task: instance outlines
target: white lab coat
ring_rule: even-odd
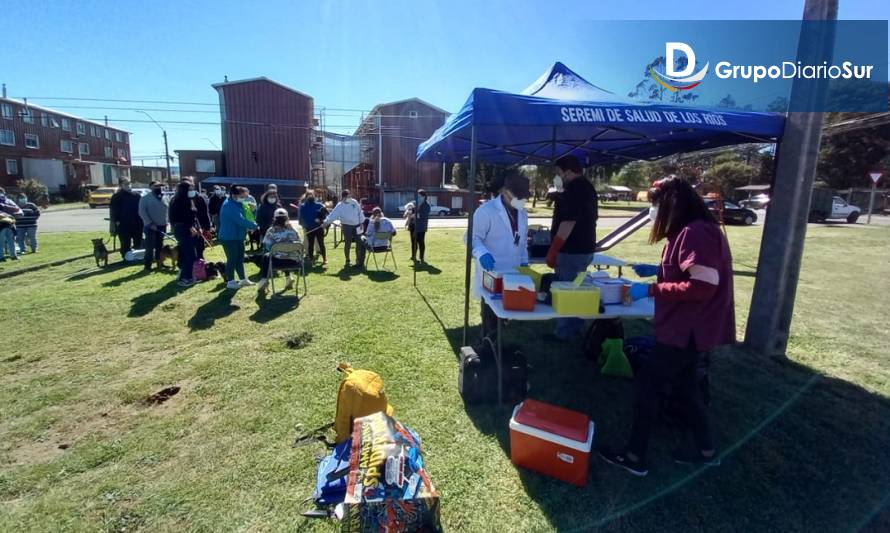
[[[484,254],[491,254],[495,261],[495,270],[500,271],[510,270],[528,262],[527,236],[528,220],[528,213],[524,210],[517,210],[519,243],[514,245],[515,240],[509,216],[503,202],[502,198],[499,194],[497,197],[486,202],[475,211],[473,218],[472,253],[475,259],[474,264],[475,270],[473,290],[474,296],[480,297],[482,289],[482,268],[478,261]]]

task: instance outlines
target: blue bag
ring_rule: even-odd
[[[350,453],[352,440],[348,438],[333,448],[330,454],[322,459],[318,466],[315,492],[312,498],[320,505],[335,505],[344,501],[347,488]]]

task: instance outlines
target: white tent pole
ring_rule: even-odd
[[[476,196],[475,192],[476,184],[476,136],[475,125],[471,125],[470,146],[470,167],[468,179],[469,199],[469,211],[467,228],[466,247],[465,272],[465,292],[464,311],[463,346],[467,346],[469,317],[470,284],[472,260],[472,249],[473,219],[476,206]]]

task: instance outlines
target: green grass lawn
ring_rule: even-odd
[[[38,253],[30,253],[30,247],[27,254],[21,255],[17,261],[8,260],[0,263],[0,272],[16,270],[39,264],[50,263],[57,260],[91,254],[93,249],[91,239],[100,237],[107,240],[109,237],[107,232],[74,232],[70,233],[38,233]],[[110,263],[120,258],[118,253],[111,253]],[[107,247],[111,248],[112,242],[108,241]]]
[[[226,291],[215,281],[180,291],[170,273],[141,274],[138,266],[97,271],[88,259],[0,281],[4,349],[0,359],[0,531],[223,531],[336,531],[335,523],[302,519],[314,484],[315,458],[326,451],[321,445],[292,449],[297,423],[311,429],[332,420],[339,377],[333,367],[342,360],[381,373],[398,418],[422,435],[427,469],[441,496],[443,525],[450,531],[689,531],[849,531],[869,523],[873,531],[888,530],[887,496],[890,492],[890,364],[886,355],[890,233],[886,227],[810,226],[787,363],[779,363],[738,348],[723,349],[714,356],[711,411],[718,445],[726,453],[722,467],[699,472],[669,462],[669,453],[684,435],[662,427],[653,434],[650,476],[636,479],[592,457],[588,487],[581,489],[514,468],[509,461],[508,408],[465,408],[457,392],[457,359],[462,320],[462,231],[435,230],[427,234],[430,266],[418,275],[419,290],[413,289],[405,235],[397,236],[398,270],[396,274],[344,272],[341,249],[330,251],[330,269],[309,274],[309,296],[294,309],[293,297],[257,302],[255,290]],[[596,423],[598,443],[621,443],[630,426],[632,382],[601,376],[576,346],[550,344],[543,339],[553,323],[512,323],[504,330],[508,344],[522,346],[530,361],[530,396],[587,412]],[[728,229],[735,260],[738,321],[744,327],[758,251],[760,227]],[[638,234],[612,252],[632,261],[654,261],[660,252]],[[172,384],[182,391],[163,405],[148,406],[144,398]],[[630,334],[650,330],[646,320],[627,323]],[[68,234],[58,242],[87,243],[89,235]]]

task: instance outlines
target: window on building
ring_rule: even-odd
[[[38,135],[34,134],[24,133],[24,141],[25,147],[29,148],[36,149],[40,147],[39,139]]]
[[[98,137],[99,135],[98,128],[95,126],[94,125],[90,125],[90,136],[94,137]]]
[[[123,137],[121,132],[115,132],[115,141],[118,142],[123,142]]]
[[[81,156],[85,155],[89,155],[90,151],[89,150],[89,144],[87,143],[79,143],[79,152]]]
[[[46,113],[42,113],[41,116],[41,126],[44,127],[49,127],[50,123],[49,121],[49,117]]]
[[[24,107],[21,113],[22,119],[24,123],[33,124],[34,120],[33,119],[33,115],[30,109]]]
[[[117,152],[118,158],[122,159],[126,159],[127,157],[126,149],[122,148],[118,148]]]
[[[13,130],[0,130],[0,144],[4,145],[15,146],[15,136]]]
[[[417,118],[418,116],[418,112],[413,110],[411,111],[409,111],[409,117],[412,118]]]
[[[83,123],[78,122],[77,124],[76,122],[76,131],[78,135],[85,135],[86,131],[85,126]]]
[[[196,171],[203,173],[213,173],[216,171],[215,166],[215,160],[211,159],[196,159]]]
[[[105,147],[104,148],[104,153],[106,158],[111,158],[113,157],[113,153],[112,147],[108,146],[107,146]]]
[[[61,146],[60,148],[62,152],[67,153],[73,153],[73,142],[70,140],[63,139],[62,141],[61,139]]]
[[[2,115],[2,118],[9,119],[13,119],[13,107],[9,104],[0,104],[0,115]]]
[[[106,140],[111,140],[111,131],[107,129],[106,128],[104,135]]]
[[[7,175],[18,175],[18,164],[17,160],[13,159],[6,159],[6,171]]]
[[[61,120],[61,126],[64,131],[71,131],[69,119],[63,118]]]

